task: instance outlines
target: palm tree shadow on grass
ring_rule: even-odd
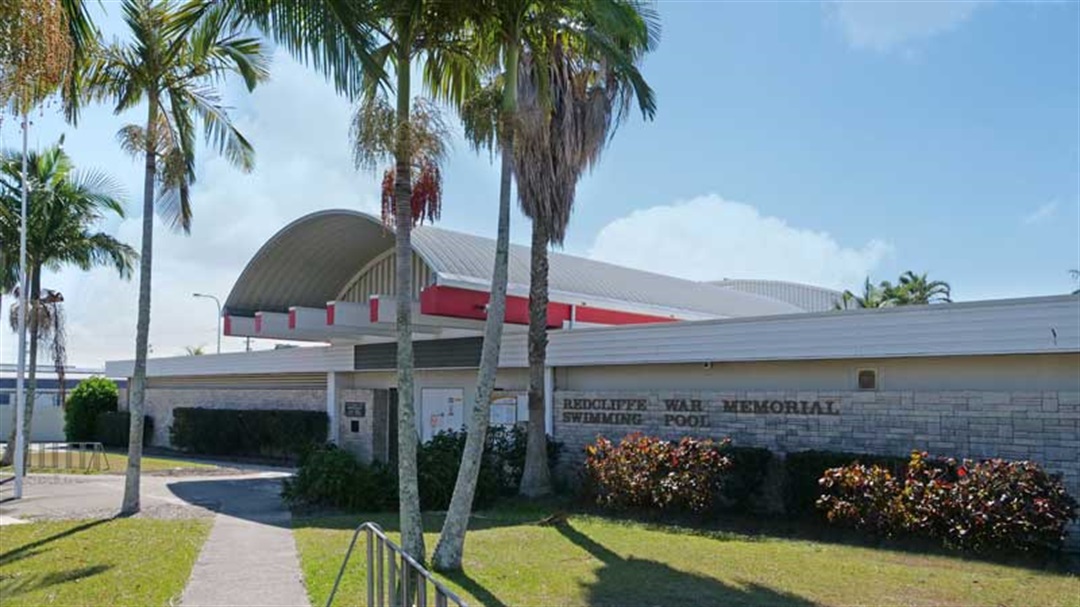
[[[111,569],[113,565],[92,565],[94,566],[83,567],[50,573],[42,575],[16,576],[9,577],[0,575],[0,603],[5,599],[9,600],[16,596],[44,589],[71,581],[80,580],[102,573]]]
[[[16,561],[30,557],[41,552],[37,549],[52,542],[74,535],[115,519],[108,518],[91,521],[71,528],[64,531],[19,547],[0,554],[0,566],[6,566]]]
[[[587,604],[596,606],[647,605],[712,605],[737,606],[804,607],[815,605],[811,600],[762,585],[748,582],[739,587],[729,585],[710,577],[678,570],[664,563],[646,559],[624,558],[594,540],[575,528],[568,522],[562,522],[555,527],[568,540],[602,562],[603,566],[596,572],[596,581],[587,583]]]

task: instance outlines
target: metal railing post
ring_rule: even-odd
[[[327,599],[326,607],[331,607],[361,532],[366,532],[367,574],[366,586],[368,607],[383,607],[388,601],[391,606],[416,607],[427,607],[428,582],[433,586],[436,607],[446,607],[450,601],[459,607],[467,607],[464,601],[440,582],[418,562],[388,538],[377,524],[368,522],[356,527],[330,594]]]

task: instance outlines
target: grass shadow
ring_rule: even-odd
[[[81,524],[64,531],[45,538],[40,539],[17,548],[0,554],[0,566],[4,566],[32,555],[40,552],[37,549],[56,541],[63,539],[82,532],[102,524],[115,520],[115,518],[100,519]]]
[[[6,576],[0,575],[0,599],[9,599],[19,595],[45,589],[53,586],[83,579],[100,574],[111,569],[113,565],[95,565],[87,567],[72,569],[40,575],[18,576]]]
[[[501,600],[489,590],[471,577],[465,571],[456,571],[452,572],[439,572],[439,575],[458,585],[470,595],[477,598],[481,604],[487,607],[508,607],[507,603]]]
[[[810,607],[816,603],[797,595],[750,582],[734,586],[704,575],[677,570],[664,563],[646,559],[624,558],[594,540],[567,522],[561,522],[554,527],[569,541],[587,552],[603,564],[596,574],[596,581],[586,583],[587,604],[591,606],[652,605],[709,605],[771,607]]]
[[[571,511],[578,515],[590,516],[614,524],[638,525],[671,534],[684,534],[724,541],[803,541],[877,550],[903,556],[924,557],[941,557],[958,560],[1007,566],[1042,572],[1080,574],[1080,554],[1067,552],[995,553],[966,552],[947,548],[939,542],[928,539],[907,537],[889,538],[874,536],[857,530],[833,526],[822,520],[812,517],[790,517],[736,514],[725,514],[704,520],[699,518],[650,516],[631,513],[614,513],[583,505],[579,502],[571,506]]]

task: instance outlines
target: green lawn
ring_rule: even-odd
[[[532,522],[541,517],[484,512],[467,538],[464,573],[449,576],[449,585],[471,605],[703,605],[792,607],[815,605],[928,605],[1080,606],[1080,579],[1075,575],[993,564],[961,558],[808,541],[726,534],[701,534],[586,516],[571,516],[566,524],[541,527]],[[365,520],[375,520],[388,529],[396,529],[396,515],[360,515],[347,517],[295,519],[294,529],[309,594],[314,605],[324,605],[350,537],[350,528]],[[364,548],[359,546],[334,605],[364,604]],[[429,553],[434,549],[441,518],[427,519],[426,540]]]
[[[126,451],[106,450],[104,460],[98,455],[100,462],[97,467],[88,467],[91,456],[89,452],[84,452],[81,463],[77,453],[73,452],[69,458],[62,452],[53,456],[52,452],[43,456],[35,452],[31,457],[31,473],[124,474],[129,460]],[[219,468],[217,465],[175,457],[143,455],[141,463],[143,473],[150,473],[183,470],[206,470]],[[10,473],[12,467],[0,468],[2,472]],[[108,469],[104,468],[107,460]]]
[[[0,604],[5,607],[47,605],[126,605],[137,606],[166,605],[177,601],[211,525],[211,519],[181,520],[114,519],[97,521],[47,522],[0,527]]]

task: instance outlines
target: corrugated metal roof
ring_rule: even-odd
[[[835,309],[836,304],[842,301],[842,292],[817,286],[787,281],[746,279],[725,279],[718,281],[710,281],[709,284],[746,293],[756,294],[787,302],[810,312],[826,311]]]
[[[353,275],[376,256],[393,246],[394,236],[376,218],[356,211],[328,210],[307,215],[289,224],[272,237],[261,247],[242,272],[225,302],[225,313],[241,316],[252,316],[256,311],[287,312],[289,306],[324,307],[327,301],[333,300]]]
[[[554,299],[556,293],[566,296],[578,295],[592,299],[636,304],[653,308],[684,310],[717,317],[736,317],[804,312],[804,308],[772,298],[731,290],[721,290],[707,284],[639,270],[560,253],[551,253],[549,260],[549,287]],[[494,260],[495,243],[493,239],[421,225],[413,231],[413,246],[440,277],[475,283],[478,288],[489,289]],[[511,244],[508,282],[510,291],[527,292],[530,279],[530,249],[524,246]]]
[[[298,219],[278,232],[259,250],[240,275],[224,306],[232,315],[252,315],[255,311],[286,312],[289,306],[323,307],[327,301],[334,299],[356,272],[379,254],[393,246],[393,234],[374,217],[356,211],[334,210],[318,212]],[[771,298],[686,280],[553,252],[550,258],[550,289],[553,299],[573,304],[577,299],[670,312],[686,311],[701,317],[736,317],[804,312],[803,308]],[[429,226],[419,226],[411,233],[414,250],[430,266],[439,284],[462,283],[485,290],[489,287],[494,260],[495,240]],[[530,259],[528,246],[512,245],[509,264],[510,292],[528,292]]]
[[[1059,296],[822,312],[805,314],[612,327],[553,332],[549,337],[547,359],[550,366],[661,364],[701,362],[875,358],[1080,352],[1080,296]],[[510,367],[527,366],[527,350],[523,341],[504,342],[499,364]]]

